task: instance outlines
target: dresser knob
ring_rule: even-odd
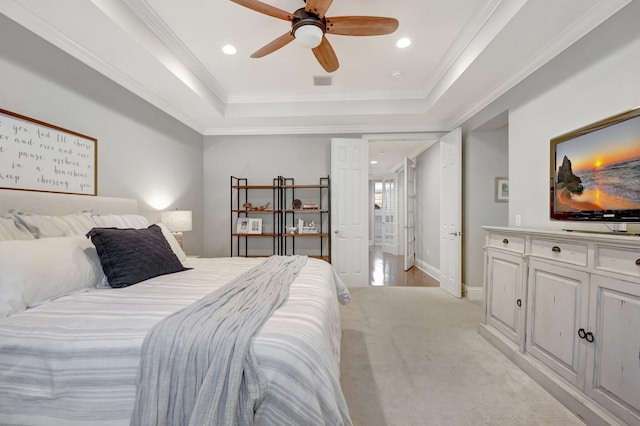
[[[637,259],[635,262],[636,265],[639,266],[640,266],[640,259]]]
[[[509,242],[509,240],[505,238],[505,240],[504,238],[502,242],[504,243],[502,244],[508,244]],[[640,259],[639,260],[640,262]]]
[[[557,246],[553,246],[551,250],[552,250],[552,252],[560,253],[561,252],[561,248]]]

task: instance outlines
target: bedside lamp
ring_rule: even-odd
[[[183,248],[183,241],[182,237],[184,232],[192,230],[192,211],[186,210],[172,210],[170,211],[165,211],[161,212],[161,222],[165,224],[172,233],[178,242],[181,248]]]

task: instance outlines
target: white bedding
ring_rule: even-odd
[[[128,425],[135,395],[135,387],[141,345],[148,330],[163,318],[197,300],[259,263],[261,259],[233,258],[214,259],[188,259],[184,264],[195,269],[154,278],[130,287],[119,289],[98,289],[63,297],[12,316],[0,319],[0,420],[1,424],[52,425]],[[345,405],[339,385],[340,319],[336,300],[339,293],[348,298],[348,291],[335,277],[329,264],[310,258],[304,269],[292,285],[288,301],[267,321],[255,340],[255,351],[259,360],[265,360],[264,374],[269,383],[287,381],[287,387],[304,403],[304,399],[321,398],[321,404]],[[315,351],[314,357],[321,356],[324,368],[309,363],[310,355],[297,351],[301,347]],[[269,360],[277,358],[291,366],[289,371],[268,368]],[[307,386],[313,387],[316,395],[309,395],[298,382],[312,380]],[[276,403],[277,395],[269,395],[265,403]]]

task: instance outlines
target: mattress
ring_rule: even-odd
[[[196,301],[263,261],[249,258],[217,258],[213,259],[188,259],[185,263],[191,270],[157,277],[123,289],[97,289],[65,296],[0,320],[0,416],[2,424],[49,425],[128,425],[134,402],[141,345],[148,331],[162,319]],[[290,396],[268,391],[262,404],[298,404],[317,407],[317,415],[329,424],[350,424],[339,382],[340,336],[340,322],[337,297],[348,297],[348,292],[327,263],[310,258],[301,273],[292,284],[288,301],[268,319],[254,341],[254,349],[268,384],[279,384],[272,389],[289,389]],[[256,408],[256,422],[260,424],[261,407]],[[309,424],[317,424],[317,419],[309,419]]]

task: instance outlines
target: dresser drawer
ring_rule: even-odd
[[[595,269],[619,273],[640,278],[640,249],[625,248],[602,245],[596,245],[595,250]]]
[[[563,241],[542,239],[533,239],[531,243],[531,255],[546,258],[568,263],[584,266],[587,264],[587,245],[585,244],[568,243]]]
[[[524,253],[525,241],[524,236],[519,236],[507,234],[497,233],[493,232],[489,234],[488,241],[489,246],[503,249],[518,253]]]

